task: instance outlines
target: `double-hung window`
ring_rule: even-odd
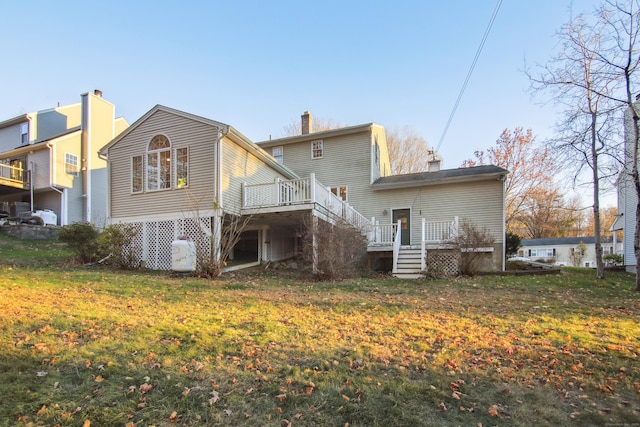
[[[78,156],[70,153],[65,153],[65,163],[64,165],[65,169],[65,173],[69,174],[73,176],[78,176]]]
[[[277,146],[272,148],[272,156],[279,162],[277,163],[283,164],[283,146]]]
[[[29,140],[29,136],[28,132],[29,128],[29,124],[27,123],[22,123],[20,127],[21,139],[21,144],[24,145],[28,144]]]
[[[316,159],[324,157],[323,156],[323,141],[321,140],[315,140],[317,141],[312,141],[311,146],[312,155],[312,159]]]

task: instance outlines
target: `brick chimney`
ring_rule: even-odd
[[[309,111],[305,111],[303,115],[301,115],[301,131],[302,135],[305,135],[311,133],[312,127],[312,117],[310,112]]]

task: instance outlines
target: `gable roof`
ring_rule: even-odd
[[[276,145],[284,145],[301,142],[316,140],[324,138],[347,135],[357,133],[368,131],[372,128],[378,126],[382,126],[375,123],[364,124],[344,127],[317,132],[312,132],[308,134],[291,136],[282,138],[279,138],[262,141],[255,143],[260,146],[264,146],[268,147]]]
[[[143,123],[156,112],[161,111],[205,124],[216,128],[222,135],[227,137],[240,146],[284,175],[292,179],[300,178],[297,174],[275,160],[272,156],[250,140],[241,133],[229,125],[203,117],[175,109],[158,104],[156,105],[110,142],[99,150],[100,155],[106,156],[109,149],[118,143]]]
[[[13,125],[29,121],[29,115],[27,114],[23,114],[0,122],[0,128],[4,128]]]
[[[505,169],[492,165],[479,166],[466,168],[446,169],[430,172],[422,172],[398,175],[394,175],[378,178],[372,185],[373,190],[380,190],[412,187],[450,183],[474,181],[479,180],[502,179],[510,172]]]
[[[521,244],[524,248],[524,246],[543,246],[566,245],[576,245],[582,242],[585,244],[595,244],[595,236],[585,236],[583,237],[575,237],[553,238],[527,239],[521,240]],[[612,243],[612,236],[601,236],[601,243]]]

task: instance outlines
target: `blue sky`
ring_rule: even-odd
[[[81,93],[101,88],[106,99],[116,104],[117,112],[131,123],[158,103],[230,124],[255,142],[283,135],[283,129],[307,110],[319,117],[350,125],[375,122],[390,128],[408,126],[436,148],[496,4],[496,0],[352,1],[124,1],[94,2],[86,1],[32,2],[3,2],[0,20],[0,45],[5,56],[0,72],[0,121],[30,111],[78,102]],[[552,135],[555,118],[552,106],[540,104],[546,99],[531,96],[524,66],[546,63],[557,48],[555,33],[568,19],[571,4],[575,12],[590,12],[599,0],[504,0],[440,151],[446,168],[459,167],[474,151],[492,146],[504,128],[531,128],[540,141]]]

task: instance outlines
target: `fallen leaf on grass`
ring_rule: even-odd
[[[442,402],[438,405],[441,410],[446,411],[447,409],[446,404],[445,406],[444,402]]]
[[[498,417],[499,413],[499,407],[496,405],[492,405],[488,410],[489,415],[493,417]]]
[[[46,405],[42,405],[42,406],[36,413],[37,415],[41,415],[45,412],[47,408]]]
[[[147,383],[145,383],[139,386],[139,391],[144,394],[145,393],[149,392],[153,387],[153,386]]]
[[[177,413],[178,412],[174,411],[170,414],[169,419],[171,420],[175,420],[177,417]]]

